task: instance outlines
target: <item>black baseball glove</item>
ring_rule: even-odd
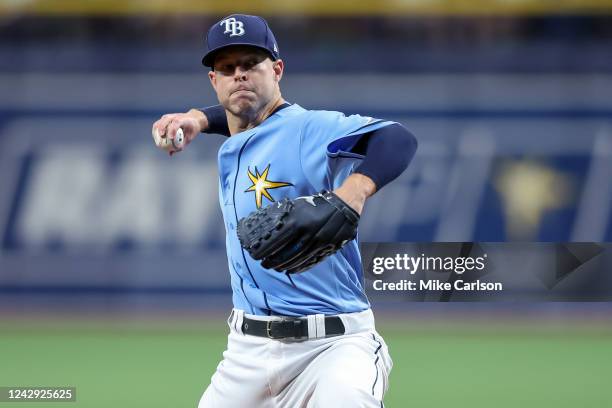
[[[356,236],[359,218],[359,214],[332,192],[325,191],[311,196],[300,197],[292,200],[286,198],[254,212],[239,221],[237,231],[241,245],[249,252],[252,258],[262,261],[262,267],[282,272],[294,273],[306,270],[337,251]]]

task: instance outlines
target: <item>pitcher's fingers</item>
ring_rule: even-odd
[[[158,120],[153,123],[151,131],[152,131],[152,136],[155,141],[156,145],[158,144],[158,138],[160,137],[159,132],[160,120]]]
[[[159,131],[159,137],[164,138],[167,136],[169,124],[175,119],[178,114],[174,113],[172,114],[166,114],[161,117],[154,125]]]
[[[171,139],[175,139],[176,135],[177,132],[180,127],[181,124],[179,119],[178,118],[174,118],[169,124],[167,127],[166,132],[166,137],[170,138]]]
[[[171,150],[168,152],[170,157],[171,157],[177,153],[179,153],[184,149],[180,148],[182,149],[172,150]]]
[[[158,128],[154,127],[152,129],[152,135],[154,142],[157,147],[160,147],[161,141],[161,139],[159,135],[159,131]]]

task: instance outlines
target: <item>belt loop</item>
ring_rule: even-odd
[[[323,338],[326,336],[325,321],[325,315],[323,314],[316,314],[315,317],[316,327],[316,331],[315,336],[318,338]]]
[[[316,322],[316,316],[318,315],[309,315],[307,316],[307,320],[308,328],[307,326],[308,332],[308,339],[312,339],[317,337]]]
[[[232,328],[235,313],[235,309],[232,309],[232,310],[227,320],[227,323],[230,329]]]
[[[238,310],[236,315],[236,321],[235,325],[238,332],[239,333],[244,335],[242,327],[244,318],[244,311],[242,310]]]

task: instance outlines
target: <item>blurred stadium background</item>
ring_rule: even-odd
[[[194,407],[225,348],[224,318],[231,306],[221,216],[217,201],[216,152],[224,137],[204,135],[185,152],[171,159],[155,149],[150,138],[151,123],[162,114],[216,103],[201,61],[205,30],[220,17],[237,11],[265,15],[276,34],[286,69],[283,87],[285,98],[308,108],[332,109],[392,119],[403,123],[419,138],[419,152],[408,171],[369,202],[361,228],[362,241],[610,241],[612,237],[612,2],[603,0],[327,1],[252,2],[174,1],[0,0],[0,287],[0,386],[76,385],[78,403],[65,406],[98,407]],[[380,327],[396,360],[386,406],[455,407],[612,407],[612,392],[607,384],[612,374],[612,308],[606,303],[495,304],[491,303],[402,303],[373,299]]]

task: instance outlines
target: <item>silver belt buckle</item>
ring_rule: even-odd
[[[283,323],[292,321],[292,319],[284,319],[280,320],[270,320],[266,322],[266,334],[268,338],[273,339],[277,339],[298,338],[294,336],[286,336],[282,335],[278,336],[273,336],[271,331],[271,327],[274,322]]]

